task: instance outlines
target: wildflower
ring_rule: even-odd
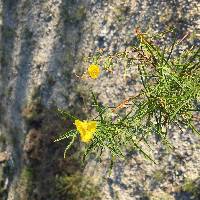
[[[100,73],[100,69],[98,65],[92,64],[91,64],[88,69],[88,73],[91,78],[94,79],[98,78],[98,77]]]
[[[91,141],[96,130],[97,124],[97,122],[95,121],[85,121],[75,120],[75,123],[76,127],[80,134],[81,138],[82,141],[86,143],[90,142]]]

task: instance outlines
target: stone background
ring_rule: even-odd
[[[83,104],[88,96],[88,87],[99,93],[98,99],[103,103],[115,104],[137,91],[140,85],[135,76],[134,70],[128,72],[126,79],[124,79],[122,66],[117,66],[114,74],[103,73],[97,81],[87,80],[83,82],[78,79],[74,73],[78,74],[86,70],[87,64],[82,62],[82,57],[91,55],[99,48],[104,48],[108,52],[113,52],[123,50],[134,41],[133,31],[137,26],[146,31],[158,32],[172,26],[177,28],[177,32],[180,38],[188,32],[194,33],[197,38],[190,43],[200,45],[200,4],[198,0],[87,0],[0,0],[0,55],[1,59],[0,68],[0,199],[17,200],[51,200],[74,199],[69,194],[58,190],[57,184],[59,177],[71,175],[80,172],[91,177],[95,183],[100,183],[101,199],[118,199],[122,200],[137,199],[200,199],[199,193],[200,159],[200,139],[187,132],[183,134],[177,131],[171,133],[170,137],[175,147],[175,151],[167,152],[162,146],[157,145],[153,154],[159,165],[154,165],[132,150],[128,155],[128,161],[118,161],[110,178],[103,178],[106,170],[106,158],[104,163],[98,165],[93,159],[85,167],[80,164],[79,159],[74,148],[69,153],[69,159],[63,160],[64,143],[53,143],[54,138],[72,124],[70,121],[65,121],[56,114],[56,107],[66,109],[84,118],[88,111]],[[76,199],[83,199],[83,197],[76,197]],[[88,197],[89,200],[97,197]]]

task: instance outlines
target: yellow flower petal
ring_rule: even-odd
[[[98,65],[91,64],[88,69],[88,73],[90,77],[94,79],[98,78],[98,77],[100,74],[100,69]]]
[[[80,132],[84,131],[83,130],[84,123],[83,122],[79,120],[75,120],[75,124],[78,131]]]
[[[91,141],[96,130],[97,124],[97,122],[95,121],[85,121],[75,120],[75,123],[76,127],[80,134],[81,140],[86,143],[87,143]]]
[[[85,133],[87,134],[82,134],[81,137],[81,141],[87,143],[88,143],[92,140],[93,136],[93,134],[91,133]]]

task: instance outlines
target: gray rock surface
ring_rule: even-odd
[[[0,5],[0,55],[1,59],[0,68],[0,179],[1,186],[0,193],[0,199],[16,200],[57,199],[62,200],[67,198],[55,196],[54,177],[69,166],[70,161],[62,161],[64,145],[53,144],[53,139],[70,124],[58,119],[55,113],[55,107],[67,109],[81,117],[88,110],[84,108],[84,102],[88,95],[88,87],[99,93],[98,97],[101,102],[112,105],[120,102],[128,96],[133,95],[141,87],[134,70],[128,71],[125,78],[123,66],[117,66],[114,74],[103,73],[99,79],[94,81],[88,80],[81,82],[73,73],[79,74],[87,68],[88,64],[81,61],[82,57],[87,57],[93,55],[97,48],[104,48],[108,52],[122,51],[134,41],[133,30],[137,27],[150,32],[158,32],[170,26],[175,26],[180,37],[187,32],[195,33],[197,38],[193,41],[196,45],[200,45],[200,4],[198,0],[160,0],[156,1],[150,0],[54,0],[1,0]],[[158,143],[152,153],[160,165],[155,165],[146,160],[135,151],[129,152],[127,161],[118,161],[114,167],[111,178],[103,179],[107,166],[106,161],[100,165],[92,161],[87,164],[84,173],[91,175],[102,185],[102,199],[118,199],[122,200],[137,199],[198,199],[200,194],[183,186],[189,183],[193,188],[198,187],[200,172],[200,139],[186,131],[183,135],[178,131],[173,131],[170,137],[175,147],[175,151],[168,152]],[[31,177],[29,171],[34,172]]]

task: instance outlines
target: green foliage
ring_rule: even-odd
[[[21,175],[21,177],[22,181],[30,181],[33,177],[33,172],[32,168],[28,167],[26,167],[22,170]]]
[[[33,188],[32,180],[33,178],[33,172],[32,168],[28,167],[24,167],[21,172],[19,181],[17,185],[18,195],[19,196],[15,199],[28,199],[28,195],[32,192]]]
[[[148,141],[149,137],[153,135],[169,148],[173,148],[168,137],[168,132],[170,131],[170,127],[175,126],[182,131],[182,127],[189,128],[193,133],[200,134],[195,125],[196,115],[199,111],[200,89],[200,72],[199,68],[200,62],[200,48],[191,47],[187,49],[181,45],[187,35],[181,39],[173,38],[172,45],[167,45],[165,35],[173,33],[169,32],[151,36],[143,33],[136,29],[137,41],[135,45],[128,48],[123,52],[118,52],[112,55],[104,56],[103,51],[100,51],[90,60],[97,65],[104,66],[104,70],[113,72],[116,63],[124,64],[125,74],[127,68],[136,67],[143,87],[138,94],[129,97],[113,109],[105,105],[101,105],[98,101],[96,95],[92,92],[92,97],[93,101],[92,106],[96,109],[97,115],[93,120],[97,121],[98,125],[92,141],[86,147],[84,158],[94,151],[99,159],[103,151],[107,149],[110,151],[111,159],[111,168],[114,160],[118,157],[126,158],[126,152],[129,147],[134,148],[140,152],[147,158],[154,162],[150,155],[144,151],[144,146],[152,149]],[[71,137],[72,141],[71,146],[78,133],[75,129],[66,133],[62,139]],[[126,106],[126,112],[118,112],[125,108]],[[62,111],[65,116],[70,117],[66,112]],[[73,120],[77,118],[72,117]]]
[[[67,175],[63,176],[57,177],[56,182],[57,192],[58,192],[60,196],[66,197],[72,200],[92,200],[90,199],[96,200],[100,200],[100,192],[98,186],[94,185],[91,180],[91,178],[84,176],[81,173],[77,172],[78,173],[68,176]]]
[[[161,169],[156,171],[155,171],[153,175],[153,179],[157,182],[159,183],[163,181],[164,181],[165,177],[166,179],[167,174],[165,170],[166,169]]]
[[[191,200],[192,199],[198,199],[200,196],[200,189],[199,191],[200,187],[200,184],[196,183],[198,182],[198,178],[195,182],[195,180],[186,180],[183,186],[182,187],[182,191],[192,194]]]

